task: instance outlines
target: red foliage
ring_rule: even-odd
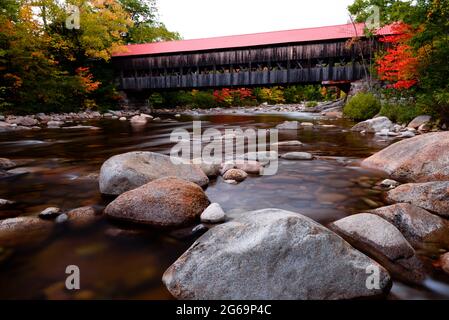
[[[415,35],[415,30],[413,30],[411,26],[401,22],[396,24],[393,27],[394,35],[384,37],[381,41],[392,44],[387,50],[386,54],[377,61],[377,71],[381,80],[392,82],[391,83],[390,87],[397,89],[397,90],[408,89],[412,87],[418,83],[417,71],[418,63],[418,59],[414,56],[413,49],[408,43],[411,38]]]
[[[232,89],[225,88],[220,90],[215,90],[213,94],[214,98],[217,103],[229,106],[234,104],[241,105],[250,100],[254,100],[255,98],[251,89],[246,88]]]
[[[95,81],[93,80],[94,78],[92,74],[90,72],[89,67],[80,67],[76,69],[76,73],[79,78],[80,81],[82,86],[87,93],[90,93],[98,89],[101,83],[102,82]]]

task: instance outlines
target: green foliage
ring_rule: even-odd
[[[153,0],[71,0],[67,1],[49,0],[1,0],[0,8],[0,109],[7,113],[63,112],[94,108],[101,109],[111,109],[115,107],[119,98],[115,84],[112,67],[109,63],[112,54],[120,49],[125,42],[156,41],[179,38],[178,34],[170,33],[157,19],[156,7]],[[80,29],[67,29],[65,25],[67,17],[66,8],[69,3],[80,7]]]
[[[359,93],[352,97],[349,101],[344,108],[344,114],[351,119],[357,121],[363,121],[371,118],[378,114],[381,108],[380,102],[373,94],[369,93]]]
[[[380,114],[389,118],[392,122],[403,124],[407,124],[411,121],[416,117],[423,114],[423,112],[419,106],[414,103],[384,103],[380,111]]]
[[[155,0],[119,0],[125,10],[129,13],[134,24],[129,29],[126,35],[126,43],[144,43],[161,41],[178,40],[182,38],[178,33],[169,31],[164,24],[157,20],[157,8]]]
[[[194,90],[193,92],[192,90],[192,107],[199,108],[211,108],[215,106],[216,104],[215,100],[211,91],[198,91]]]
[[[310,101],[306,103],[306,108],[313,108],[317,106],[318,104],[318,102],[314,101]]]
[[[164,104],[164,97],[159,93],[156,92],[151,94],[148,100],[150,106],[154,108],[159,108],[163,106]]]
[[[435,0],[355,0],[349,8],[350,13],[355,16],[357,21],[363,22],[372,14],[370,7],[374,5],[379,6],[381,17],[381,23],[386,24],[401,21],[416,29],[411,39],[406,44],[412,47],[412,57],[416,57],[418,66],[417,75],[418,82],[415,91],[412,92],[419,108],[423,112],[434,115],[449,124],[449,113],[447,92],[449,91],[447,83],[449,76],[449,65],[446,60],[449,55],[449,40],[447,31],[449,27],[449,1]],[[405,114],[404,118],[407,118],[406,114],[411,113],[414,108],[400,107],[395,106],[388,109],[398,110],[408,110],[395,113]],[[399,98],[402,93],[396,94]]]

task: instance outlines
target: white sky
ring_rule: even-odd
[[[158,4],[161,21],[165,23],[169,30],[180,32],[184,39],[190,39],[261,32],[273,31],[322,26],[330,25],[343,24],[349,21],[347,6],[354,2],[354,0],[158,0]]]

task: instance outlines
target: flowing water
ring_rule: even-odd
[[[316,115],[303,113],[277,114],[248,114],[243,112],[235,114],[184,116],[176,121],[153,122],[142,128],[133,128],[129,123],[116,120],[95,121],[87,124],[98,126],[100,130],[75,129],[71,130],[55,129],[0,134],[0,157],[10,158],[21,164],[14,177],[0,180],[0,197],[19,202],[14,215],[35,215],[49,206],[58,206],[65,210],[90,205],[104,207],[110,200],[100,195],[96,178],[102,163],[110,156],[131,151],[142,150],[168,154],[174,144],[170,142],[170,134],[174,128],[192,129],[192,120],[202,120],[202,128],[216,128],[222,131],[231,128],[270,128],[286,120],[313,121],[315,126],[293,131],[281,131],[278,140],[299,140],[305,144],[300,147],[280,147],[280,153],[290,151],[305,151],[313,153],[318,159],[311,161],[292,161],[280,160],[278,173],[273,176],[251,176],[239,185],[228,185],[220,178],[212,181],[206,191],[211,201],[220,203],[225,210],[250,210],[274,207],[301,213],[325,225],[340,218],[383,205],[383,194],[373,186],[384,178],[381,174],[360,168],[360,160],[387,146],[394,141],[350,132],[351,123],[321,119]],[[144,236],[128,237],[113,236],[112,228],[118,228],[110,221],[103,221],[87,229],[76,230],[60,225],[46,242],[32,247],[8,251],[8,256],[1,258],[5,251],[0,251],[0,299],[28,298],[57,299],[171,299],[161,281],[162,272],[190,246],[194,239],[181,237],[183,232],[162,232],[149,229]],[[395,282],[390,298],[409,299],[434,299],[449,298],[449,278],[439,273],[432,273],[422,287],[414,287]],[[81,290],[73,292],[65,291],[65,270],[68,265],[78,265],[81,271]],[[161,115],[163,119],[170,119],[170,115]]]

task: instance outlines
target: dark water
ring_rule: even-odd
[[[235,127],[248,128],[270,128],[286,120],[299,120],[315,122],[315,127],[279,133],[280,141],[298,139],[305,144],[301,147],[280,147],[280,153],[290,151],[305,151],[313,153],[318,159],[311,161],[280,161],[278,174],[274,176],[250,177],[239,185],[228,185],[219,178],[211,183],[206,191],[211,201],[220,203],[225,210],[249,210],[273,207],[299,212],[323,224],[382,205],[382,193],[372,187],[384,178],[381,174],[364,170],[358,166],[359,161],[393,142],[349,132],[350,122],[323,120],[311,114],[269,114],[235,114],[198,116],[193,120],[203,120],[202,128],[216,128],[222,130]],[[182,240],[172,234],[149,230],[145,236],[132,238],[110,236],[111,222],[104,220],[88,229],[74,230],[62,226],[56,229],[51,238],[41,245],[14,251],[0,263],[0,299],[30,298],[65,299],[115,298],[138,299],[159,299],[172,298],[161,282],[162,272],[187,249],[194,239]],[[130,151],[143,150],[168,154],[172,145],[168,137],[174,128],[192,128],[192,117],[182,117],[180,121],[152,123],[143,128],[132,128],[129,123],[111,120],[87,123],[100,127],[102,130],[51,130],[27,131],[0,135],[0,157],[8,157],[22,164],[15,172],[28,172],[0,182],[0,197],[19,202],[19,215],[35,215],[49,206],[58,206],[66,210],[89,205],[105,206],[109,201],[101,197],[95,177],[104,161],[110,156]],[[434,299],[449,298],[449,278],[440,274],[432,274],[423,286],[414,288],[395,282],[392,297],[403,299]],[[81,271],[81,291],[69,292],[65,290],[65,268],[69,265],[78,265]],[[425,252],[421,254],[427,257],[432,254]],[[331,124],[336,127],[321,126]]]

